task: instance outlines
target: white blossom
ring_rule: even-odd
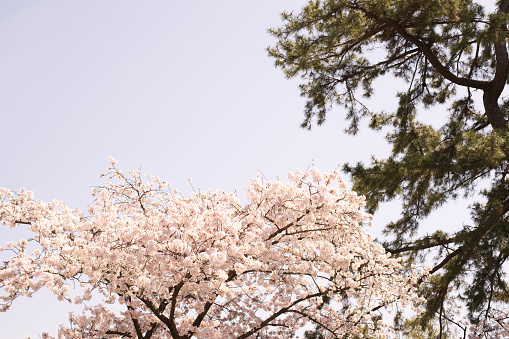
[[[299,328],[320,323],[333,339],[377,330],[381,335],[389,326],[381,324],[376,316],[381,307],[400,306],[419,301],[413,287],[422,272],[406,270],[366,233],[364,227],[372,223],[372,217],[361,211],[365,198],[346,190],[346,185],[337,173],[323,173],[314,167],[305,172],[299,170],[289,174],[287,182],[257,178],[251,180],[246,190],[247,204],[242,205],[232,193],[210,191],[194,193],[186,199],[158,177],[147,175],[147,182],[143,182],[139,171],[131,171],[128,177],[115,167],[117,161],[110,158],[109,183],[93,191],[93,204],[88,208],[89,216],[67,207],[61,202],[45,202],[34,200],[31,192],[23,190],[16,194],[6,189],[0,189],[0,220],[11,227],[27,225],[39,247],[30,256],[23,251],[28,241],[6,242],[5,247],[12,256],[0,268],[0,310],[5,312],[19,295],[28,296],[45,286],[60,299],[85,305],[94,292],[102,294],[106,303],[126,304],[126,311],[116,315],[102,305],[85,306],[83,315],[70,315],[70,327],[60,326],[58,338],[118,338],[137,337],[139,332],[148,338],[237,338],[242,337],[291,338]],[[69,299],[69,288],[76,282],[84,288],[82,294]],[[331,304],[323,306],[323,297],[333,297]]]

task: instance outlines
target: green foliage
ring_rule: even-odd
[[[492,44],[507,18],[505,13],[485,15],[483,7],[468,0],[437,0],[427,1],[405,0],[361,0],[355,1],[333,0],[327,1],[312,1],[297,14],[283,13],[284,26],[270,31],[278,40],[277,45],[269,49],[269,54],[276,59],[276,65],[283,69],[287,77],[302,76],[306,81],[301,85],[302,95],[310,98],[306,105],[304,127],[310,128],[314,117],[320,125],[324,122],[327,109],[333,104],[343,105],[348,111],[347,117],[351,123],[349,131],[353,133],[357,132],[359,117],[370,116],[375,126],[383,123],[402,127],[415,119],[415,108],[418,102],[428,106],[448,100],[455,94],[457,85],[446,77],[473,88],[484,87],[482,80],[488,79],[495,69],[495,63]],[[388,120],[379,112],[372,112],[359,100],[358,95],[369,97],[375,92],[372,84],[375,79],[389,73],[408,82],[409,88],[404,92],[399,93],[400,107]],[[460,110],[468,120],[474,113],[471,98],[467,96]]]
[[[374,213],[380,204],[397,198],[402,200],[402,217],[387,225],[386,232],[394,238],[384,246],[392,253],[405,256],[410,263],[420,259],[431,250],[436,255],[433,270],[435,278],[421,285],[428,302],[425,318],[428,322],[441,313],[446,299],[452,294],[463,298],[474,322],[491,307],[492,301],[509,301],[508,287],[503,266],[509,256],[509,137],[508,123],[509,101],[501,96],[507,82],[509,71],[509,58],[506,46],[509,0],[498,1],[494,12],[488,13],[482,5],[470,0],[311,0],[297,13],[283,13],[283,26],[269,30],[279,41],[267,51],[288,78],[301,77],[301,94],[307,98],[303,127],[311,128],[314,122],[322,125],[330,108],[336,105],[346,108],[347,132],[356,134],[362,117],[369,119],[369,127],[375,130],[389,130],[385,138],[392,146],[392,154],[384,159],[374,158],[371,164],[345,165],[344,170],[352,175],[355,190],[367,196],[367,209]],[[431,235],[419,229],[420,222],[436,209],[457,197],[479,196],[483,198],[471,206],[472,223],[453,233],[445,226]],[[406,83],[405,88],[395,94],[399,103],[395,112],[371,111],[367,101],[375,92],[374,81],[383,76],[393,76]],[[419,114],[423,109],[440,104],[448,105],[443,125],[437,127],[421,122]],[[475,91],[482,93],[482,102],[475,102]],[[479,181],[489,184],[487,189],[479,189]]]
[[[413,319],[406,320],[402,330],[402,334],[405,339],[420,339],[439,338],[439,331],[437,328],[436,324],[432,323],[427,323],[423,328],[421,325],[418,318],[411,318]],[[450,334],[451,333],[447,332],[442,335],[440,339],[451,338]]]

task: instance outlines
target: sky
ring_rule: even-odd
[[[185,194],[192,189],[186,179],[191,178],[195,188],[238,192],[241,199],[246,182],[261,171],[268,177],[274,177],[275,170],[282,175],[297,168],[306,169],[312,163],[322,171],[332,171],[339,165],[369,160],[372,154],[381,158],[389,152],[382,135],[364,131],[355,137],[345,135],[341,109],[332,111],[325,125],[308,130],[301,129],[304,101],[299,95],[298,80],[286,80],[281,70],[275,68],[265,49],[276,41],[266,31],[282,23],[279,14],[284,10],[297,10],[305,2],[301,0],[144,1],[116,0],[92,1],[37,0],[0,0],[0,109],[3,149],[0,158],[0,186],[16,190],[24,187],[35,192],[36,198],[47,201],[61,200],[71,207],[85,208],[91,201],[90,188],[106,183],[99,176],[108,165],[108,156],[115,157],[120,169],[139,169],[157,175]],[[31,299],[18,299],[7,313],[0,313],[0,338],[36,338],[45,331],[55,334],[60,323],[67,323],[67,312],[78,308],[58,302],[48,291],[40,291]],[[394,107],[392,83],[383,80],[377,86],[377,95],[370,104],[389,110]],[[379,234],[384,224],[398,212],[389,204],[375,219],[374,234]],[[0,230],[0,243],[27,235],[3,226]],[[450,212],[436,216],[436,220],[444,220]],[[458,222],[457,218],[449,217],[448,222]]]

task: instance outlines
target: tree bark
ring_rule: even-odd
[[[496,63],[496,68],[495,75],[492,81],[489,82],[487,87],[484,91],[483,98],[484,107],[489,121],[494,129],[503,128],[507,128],[507,122],[505,119],[504,112],[502,112],[498,104],[498,100],[504,88],[507,81],[509,70],[509,58],[506,43],[507,31],[507,27],[503,27],[497,34],[497,40],[494,44]],[[509,0],[501,0],[499,6],[499,12],[505,13],[509,13]]]
[[[505,128],[508,125],[504,118],[504,115],[500,108],[498,104],[498,99],[499,95],[493,94],[492,91],[486,90],[483,95],[483,99],[485,111],[491,126],[495,129]]]

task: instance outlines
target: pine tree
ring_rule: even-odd
[[[506,44],[509,18],[509,0],[499,0],[492,9],[470,0],[311,0],[297,13],[282,13],[283,26],[269,30],[278,42],[267,50],[288,78],[301,77],[301,95],[306,97],[304,128],[311,128],[314,123],[323,124],[331,108],[337,105],[346,108],[347,133],[357,134],[362,117],[368,119],[370,128],[376,130],[389,129],[386,139],[392,146],[392,154],[384,159],[375,159],[369,164],[345,165],[344,170],[352,175],[355,190],[367,196],[369,212],[375,213],[381,203],[397,199],[402,201],[401,217],[386,226],[386,232],[393,237],[385,245],[387,250],[415,262],[430,252],[436,255],[432,269],[433,279],[421,285],[423,295],[427,298],[426,311],[422,319],[423,324],[443,316],[447,298],[462,297],[468,309],[470,318],[474,323],[485,320],[496,304],[505,304],[509,297],[509,290],[504,265],[509,255],[509,143],[508,118],[509,101],[502,96],[509,75],[509,58]],[[422,220],[439,207],[462,196],[479,198],[470,208],[471,223],[451,232],[446,225],[434,233],[427,233],[419,229]],[[375,93],[374,81],[383,76],[394,76],[407,84],[396,94],[399,104],[394,112],[381,112],[368,108],[367,100]],[[432,106],[443,107],[444,124],[438,127],[422,122],[423,110]],[[479,188],[479,181],[490,184],[486,189]]]

